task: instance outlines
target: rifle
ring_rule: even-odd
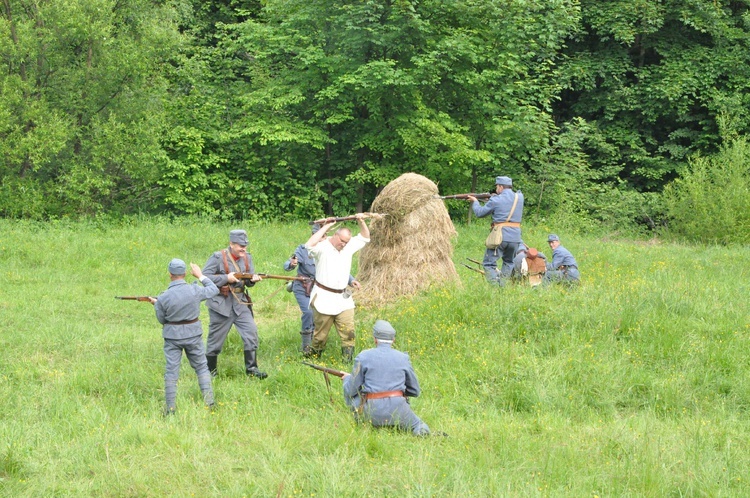
[[[475,268],[464,263],[462,263],[462,265],[471,270],[479,273],[483,275],[486,273],[483,270]],[[480,266],[482,265],[482,263],[476,260],[470,258],[466,258],[467,260]]]
[[[324,377],[329,395],[330,403],[334,403],[331,391],[331,384],[329,374],[332,374],[342,379],[346,372],[341,371],[306,362],[301,363],[310,367],[323,372]]]
[[[296,276],[289,276],[275,275],[263,273],[258,273],[254,274],[248,273],[234,273],[234,276],[238,279],[251,279],[255,274],[265,279],[276,279],[290,281],[297,281],[306,282],[312,279],[306,277]]]
[[[302,364],[306,365],[317,370],[324,372],[324,374],[331,374],[341,378],[348,373],[345,372],[318,365],[303,361]]]
[[[358,218],[354,215],[349,216],[341,217],[331,217],[310,221],[309,224],[312,225],[316,224],[323,225],[331,223],[354,220]],[[368,212],[360,213],[364,215],[366,219],[381,219],[387,215],[385,214]]]
[[[151,297],[147,296],[115,296],[115,299],[126,300],[133,300],[143,302],[150,302]]]
[[[437,194],[434,195],[433,198],[440,199],[455,199],[466,200],[470,195],[478,199],[487,199],[496,194],[486,193],[467,193],[465,194],[460,194],[441,196]]]
[[[485,273],[484,271],[473,267],[468,265],[464,263],[462,263],[462,265],[471,270],[481,274],[484,275]]]

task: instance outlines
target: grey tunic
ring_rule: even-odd
[[[258,330],[246,297],[242,291],[247,286],[255,285],[248,280],[242,280],[236,283],[231,284],[231,291],[227,297],[218,294],[207,301],[210,321],[206,350],[206,354],[210,356],[217,356],[222,349],[230,328],[234,324],[243,341],[243,348],[247,351],[258,350]],[[228,280],[223,261],[222,251],[216,251],[208,260],[203,269],[203,274],[209,278],[217,287],[228,285]],[[244,258],[234,261],[240,273],[255,273],[252,257],[248,252],[248,261],[246,266]],[[236,272],[229,249],[226,249],[229,273]]]
[[[483,264],[487,280],[496,283],[502,283],[500,279],[510,277],[513,267],[513,262],[516,252],[521,241],[521,229],[517,227],[502,227],[503,243],[497,249],[486,249]],[[475,215],[480,218],[485,217],[491,214],[493,223],[501,223],[507,221],[521,223],[523,214],[524,202],[524,195],[519,190],[517,204],[509,221],[508,217],[514,204],[516,193],[509,189],[504,189],[500,194],[492,196],[483,207],[478,201],[472,202],[472,208]],[[501,271],[497,270],[497,261],[502,258]]]
[[[580,279],[580,275],[575,258],[572,253],[561,245],[553,250],[552,256],[553,258],[552,262],[547,264],[547,271],[544,277],[549,281],[561,281],[578,282]]]
[[[430,434],[429,428],[411,409],[406,398],[419,396],[420,390],[417,378],[407,354],[393,349],[391,344],[379,342],[376,348],[369,349],[361,352],[355,359],[352,375],[345,378],[343,384],[344,395],[348,406],[355,410],[362,408],[362,415],[375,426],[395,426],[402,430],[409,430],[416,435]],[[394,397],[368,400],[362,406],[365,393],[378,393],[387,391],[403,391],[407,397]]]

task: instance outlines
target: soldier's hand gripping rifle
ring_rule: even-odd
[[[437,194],[434,195],[433,198],[442,199],[449,199],[466,200],[469,196],[473,196],[477,199],[487,199],[496,194],[486,193],[467,193],[465,194],[460,194],[441,196]]]
[[[115,299],[126,300],[131,300],[143,302],[151,302],[152,299],[156,299],[149,296],[115,296]]]
[[[310,367],[323,372],[324,377],[329,394],[329,397],[332,403],[334,403],[331,391],[331,385],[330,381],[329,374],[334,375],[342,379],[347,373],[342,371],[333,369],[326,367],[302,361],[304,362],[301,363]]]
[[[341,217],[332,217],[315,220],[309,222],[310,226],[311,225],[317,224],[322,226],[327,224],[345,221],[356,220],[358,216],[354,215],[349,216]],[[383,218],[387,215],[385,214],[369,212],[361,213],[365,219],[376,219],[378,220]]]

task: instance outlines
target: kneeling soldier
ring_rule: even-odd
[[[361,352],[355,359],[352,374],[345,374],[343,378],[343,389],[347,405],[354,411],[356,417],[362,416],[376,427],[393,426],[405,431],[410,431],[415,435],[430,435],[430,429],[412,410],[406,398],[420,395],[420,386],[407,354],[392,348],[396,332],[389,322],[382,320],[377,320],[373,328],[373,336],[376,347]]]

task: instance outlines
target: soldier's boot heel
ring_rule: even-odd
[[[245,350],[244,353],[246,372],[247,375],[261,379],[264,379],[268,377],[267,373],[260,370],[257,365],[256,352],[255,350]]]

